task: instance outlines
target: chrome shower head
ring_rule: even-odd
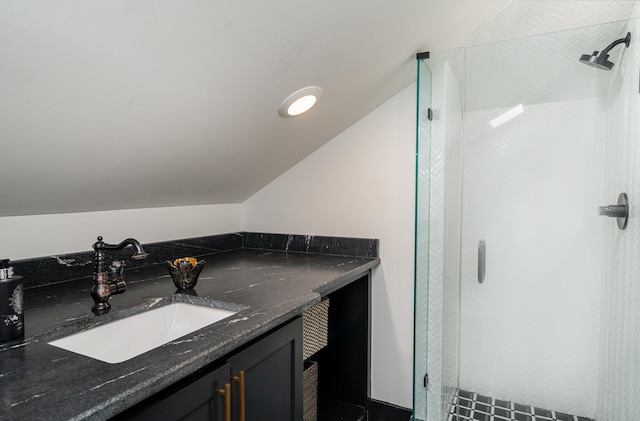
[[[608,61],[609,55],[609,51],[617,45],[624,43],[627,48],[630,44],[631,36],[630,32],[628,32],[625,38],[618,39],[605,48],[602,52],[594,51],[594,53],[590,55],[582,55],[579,60],[581,62],[588,65],[599,69],[608,71],[612,69],[615,63]]]

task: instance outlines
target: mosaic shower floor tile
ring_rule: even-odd
[[[454,399],[450,412],[448,420],[451,421],[593,421],[592,419],[563,413],[528,405],[505,401],[486,396],[473,392],[459,390]]]

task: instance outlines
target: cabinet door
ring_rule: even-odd
[[[224,421],[225,397],[217,391],[225,389],[225,384],[230,382],[229,373],[229,364],[226,364],[192,382],[186,381],[184,387],[176,386],[164,391],[144,402],[142,406],[135,407],[131,410],[121,415],[118,419],[135,420],[175,420],[194,421],[207,420]]]
[[[291,421],[302,420],[302,321],[299,317],[290,322],[229,359],[233,381],[232,390],[233,404],[233,416],[234,420],[240,421],[242,409],[241,394],[244,387],[244,408],[246,421]],[[243,376],[244,385],[240,383]]]

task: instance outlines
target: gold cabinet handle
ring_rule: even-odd
[[[239,421],[246,421],[245,406],[245,371],[239,371],[238,376],[233,376],[233,380],[239,384]]]
[[[227,382],[224,386],[224,389],[217,389],[217,392],[224,397],[224,421],[231,421],[231,384]]]

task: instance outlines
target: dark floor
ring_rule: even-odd
[[[594,421],[588,418],[581,417],[521,404],[501,400],[477,394],[469,391],[459,390],[458,394],[455,396],[448,421],[466,421],[470,420],[483,421],[588,421]]]

